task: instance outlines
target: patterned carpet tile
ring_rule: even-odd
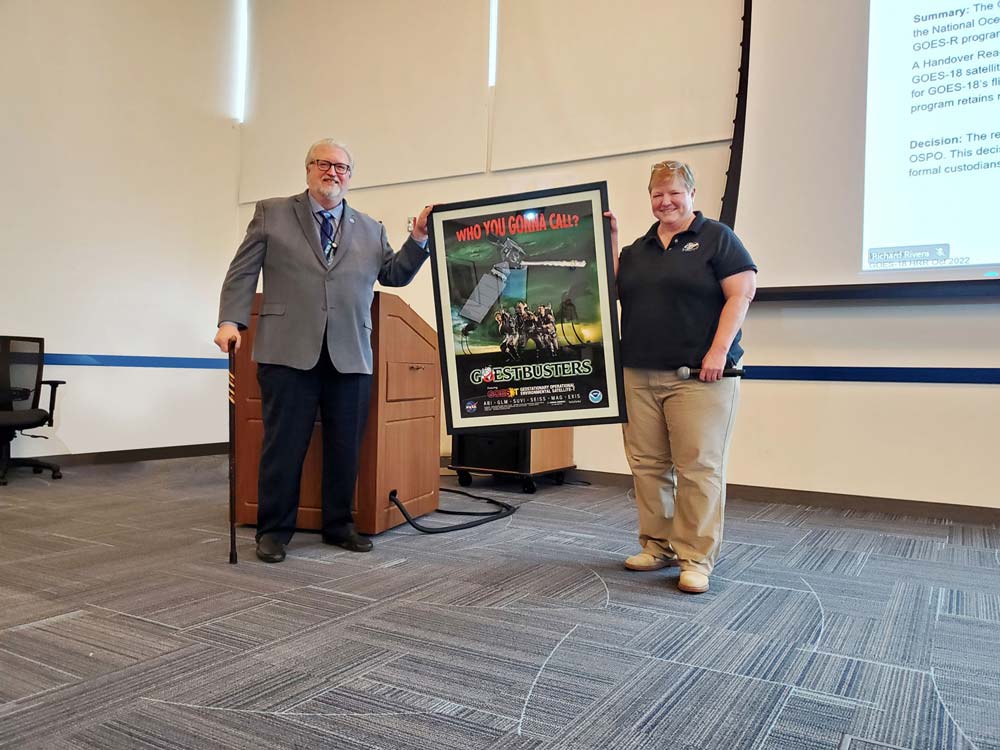
[[[150,613],[145,618],[182,630],[199,626],[208,622],[260,606],[267,599],[249,592],[223,589],[208,596],[178,603],[173,606]]]
[[[854,577],[858,577],[861,573],[869,553],[829,548],[800,545],[783,557],[780,563],[785,567],[803,571],[816,572]]]
[[[773,523],[791,527],[800,526],[816,518],[816,508],[800,505],[772,504],[759,504],[756,511],[749,514],[746,519],[753,521]]]
[[[845,612],[826,612],[823,635],[816,649],[850,657],[866,658],[877,651],[882,640],[881,627],[882,617],[845,614]]]
[[[979,686],[991,687],[1000,684],[1000,628],[993,622],[971,618],[942,615],[936,624],[932,655],[932,665],[936,674],[948,676],[952,679]],[[978,694],[979,688],[970,686],[972,694]]]
[[[385,684],[408,689],[475,709],[496,713],[515,720],[521,715],[526,698],[547,654],[540,656],[535,664],[527,665],[513,662],[499,653],[492,659],[484,659],[476,655],[455,653],[445,658],[427,655],[406,655],[379,668],[373,677]],[[549,645],[550,651],[559,641],[555,637]]]
[[[799,689],[794,689],[760,750],[842,750],[841,742],[851,725],[857,709],[857,704]]]
[[[950,527],[949,543],[953,545],[980,548],[990,550],[1000,550],[1000,528],[962,524],[956,524]]]
[[[619,648],[625,646],[631,638],[642,632],[653,623],[671,621],[672,617],[655,612],[631,609],[610,605],[606,607],[589,608],[533,606],[531,598],[527,598],[507,609],[530,613],[537,622],[554,632],[566,632],[575,627],[573,634],[574,641],[583,641],[599,647],[607,646]]]
[[[443,535],[424,535],[405,525],[378,536],[371,554],[359,555],[323,544],[316,533],[296,533],[284,564],[267,566],[254,558],[253,528],[238,528],[239,565],[229,565],[225,458],[210,457],[129,465],[73,468],[59,484],[19,477],[0,498],[0,525],[6,557],[0,561],[0,748],[309,748],[531,750],[847,750],[1000,749],[1000,527],[896,515],[730,500],[724,547],[708,593],[695,597],[678,592],[676,567],[642,574],[624,569],[623,559],[638,549],[633,495],[617,487],[540,485],[536,496],[521,495],[519,485],[477,480],[476,491],[517,504],[521,510],[501,522]],[[449,496],[443,506],[481,510],[482,502]],[[454,523],[440,513],[426,523]]]
[[[327,733],[320,727],[303,725],[294,719],[267,712],[261,713],[198,708],[139,700],[133,709],[81,731],[70,734],[73,747],[88,750],[106,750],[113,748],[144,750],[244,750],[256,747],[278,750],[300,750],[306,748],[326,747],[350,750],[372,750],[371,746]]]
[[[749,519],[745,520],[735,519],[730,522],[727,518],[725,526],[725,538],[730,541],[748,544],[755,544],[783,550],[788,550],[801,540],[808,533],[803,528]]]
[[[926,670],[931,666],[931,647],[938,603],[936,591],[928,585],[897,582],[888,602],[885,615],[882,619],[879,637],[873,643],[872,657],[876,660]]]
[[[551,653],[536,676],[522,709],[521,729],[528,735],[556,739],[562,738],[570,724],[591,714],[612,691],[643,665],[642,661],[636,659],[634,654],[611,648],[598,649],[592,644],[576,640],[577,630],[572,630]]]
[[[713,575],[731,578],[739,578],[743,573],[752,568],[774,548],[761,545],[727,541],[723,543],[722,554],[713,571]]]
[[[104,584],[94,585],[81,594],[87,604],[142,617],[152,617],[158,612],[227,593],[228,589],[217,584],[175,576],[168,573],[157,571],[140,571],[111,585]]]
[[[343,748],[361,748],[385,750],[427,750],[431,748],[462,750],[481,750],[495,744],[506,732],[492,727],[481,720],[481,714],[474,713],[470,716],[455,716],[444,713],[415,714],[376,714],[363,717],[313,716],[296,717],[296,721],[302,725],[321,730],[324,735],[334,738],[328,747]]]
[[[362,573],[328,582],[324,584],[324,588],[337,592],[359,596],[376,601],[389,600],[409,595],[440,580],[447,580],[453,578],[454,570],[443,564],[417,561],[393,556],[391,559],[383,561],[383,567],[374,567]]]
[[[290,637],[262,648],[245,658],[253,659],[260,669],[292,669],[322,678],[329,684],[336,684],[374,670],[400,657],[404,652],[394,649],[390,639],[385,648],[357,642],[351,638],[351,628],[325,627]]]
[[[29,564],[8,563],[0,565],[0,587],[6,590],[11,590],[23,593],[42,593],[49,596],[71,595],[85,588],[84,577],[78,571],[77,562],[86,558],[86,553],[74,552],[33,561]]]
[[[1000,747],[1000,673],[994,673],[991,683],[964,680],[962,671],[952,669],[947,672],[935,670],[935,682],[941,702],[947,707],[955,723],[962,728],[968,738],[979,747]]]
[[[334,619],[355,613],[375,600],[355,594],[347,594],[325,588],[326,585],[336,586],[336,581],[317,586],[307,586],[270,594],[266,598],[273,602],[282,602],[313,610],[327,619]]]
[[[893,681],[882,685],[878,697],[878,708],[860,706],[852,722],[851,735],[915,750],[972,750],[973,745],[967,741],[964,733],[955,723],[946,705],[941,702],[933,681],[929,675],[913,672],[897,672]]]
[[[816,528],[828,528],[837,530],[854,529],[862,531],[919,537],[944,542],[948,540],[952,521],[940,518],[929,518],[853,510],[839,510],[830,508],[821,510],[809,526]]]
[[[991,593],[1000,593],[1000,575],[991,572],[985,575],[968,575],[971,571],[962,564],[931,561],[908,560],[878,555],[871,555],[864,566],[863,575],[870,578],[885,578],[897,580],[919,580],[927,585],[948,588],[960,581],[963,588]]]
[[[670,662],[699,667],[737,676],[751,677],[774,682],[784,682],[792,668],[799,662],[800,647],[782,640],[776,640],[760,634],[734,632],[723,628],[680,621],[670,620],[652,626],[627,644],[630,648]]]
[[[732,582],[721,588],[706,607],[699,612],[694,621],[738,632],[764,634],[771,638],[784,640],[791,645],[807,645],[815,643],[820,635],[823,617],[820,605],[813,593],[786,589]]]
[[[97,612],[80,610],[0,632],[0,648],[47,666],[83,678],[91,678],[177,650],[189,644],[190,640],[174,637],[174,631],[154,623]]]
[[[651,660],[608,696],[598,708],[572,725],[558,747],[615,748],[619,750],[650,750],[667,746],[677,747],[726,748],[730,750],[748,750],[757,746],[767,736],[792,690],[782,686]],[[727,721],[718,721],[719,705],[726,706]]]
[[[985,568],[1000,572],[1000,553],[994,550],[979,549],[968,547],[945,545],[938,549],[935,560],[942,563],[949,563],[968,568]]]
[[[200,644],[191,646],[132,665],[121,670],[68,686],[29,699],[6,710],[0,723],[0,748],[27,746],[30,742],[46,741],[70,729],[78,730],[85,725],[103,720],[110,714],[129,705],[154,688],[166,688],[186,679],[186,675],[218,660],[218,651]]]
[[[846,743],[841,746],[842,750],[910,750],[907,748],[902,748],[898,746],[880,742],[862,739],[846,735]]]
[[[340,682],[285,711],[287,715],[302,716],[312,715],[325,716],[358,717],[362,721],[365,716],[416,713],[432,714],[461,711],[466,708],[461,704],[421,693],[415,690],[383,683],[367,677],[358,677]],[[499,723],[509,729],[513,723],[511,719],[489,714],[487,724]]]
[[[238,652],[245,652],[299,633],[327,622],[327,618],[314,610],[276,602],[268,602],[256,607],[238,612],[183,631],[186,637]]]
[[[365,573],[369,569],[346,565],[339,561],[335,564],[324,564],[290,557],[281,565],[266,564],[256,559],[253,544],[245,552],[241,551],[238,565],[228,564],[228,551],[216,550],[211,558],[200,562],[175,563],[163,566],[173,575],[212,584],[223,588],[258,594],[271,594],[309,585],[323,585],[334,579]]]
[[[144,699],[197,707],[265,712],[280,712],[292,710],[330,689],[335,683],[336,678],[313,674],[289,665],[275,666],[260,659],[256,654],[221,657],[213,664],[187,675],[185,680],[165,688],[154,688],[140,695]]]
[[[77,681],[79,676],[47,666],[31,659],[20,656],[0,648],[0,703],[14,701]]]
[[[41,591],[37,592],[25,592],[17,588],[0,585],[0,633],[5,629],[35,622],[65,613],[77,606],[77,600]]]

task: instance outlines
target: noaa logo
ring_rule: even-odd
[[[594,389],[589,392],[588,397],[591,402],[596,404],[601,402],[603,398],[603,394],[599,389]]]
[[[491,383],[495,381],[496,375],[492,367],[487,366],[481,370],[481,379],[483,383]]]
[[[478,406],[477,402],[473,400],[470,400],[465,403],[465,411],[468,413],[476,413]]]
[[[700,244],[697,242],[688,242],[681,248],[682,252],[692,252],[700,248]]]

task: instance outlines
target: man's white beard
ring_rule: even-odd
[[[326,199],[330,201],[335,201],[342,197],[343,193],[343,185],[336,183],[323,183],[320,187],[319,193]]]

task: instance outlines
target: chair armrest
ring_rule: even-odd
[[[49,407],[48,411],[49,415],[47,426],[53,426],[54,422],[54,413],[56,400],[57,386],[66,384],[66,381],[58,380],[43,380],[41,385],[48,385],[50,388],[50,396]]]

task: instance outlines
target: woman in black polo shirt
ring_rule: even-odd
[[[625,449],[634,479],[642,550],[624,561],[627,569],[645,571],[680,565],[679,589],[699,594],[709,589],[709,578],[722,542],[726,484],[725,467],[738,399],[739,378],[721,376],[725,368],[735,367],[741,358],[740,329],[756,288],[756,265],[732,230],[692,209],[696,186],[690,168],[682,162],[668,161],[654,164],[648,187],[655,223],[647,233],[622,250],[618,259],[616,220],[611,216],[618,293],[622,311],[621,356],[629,422],[624,426]],[[701,369],[699,377],[681,380],[676,373],[682,367]]]

